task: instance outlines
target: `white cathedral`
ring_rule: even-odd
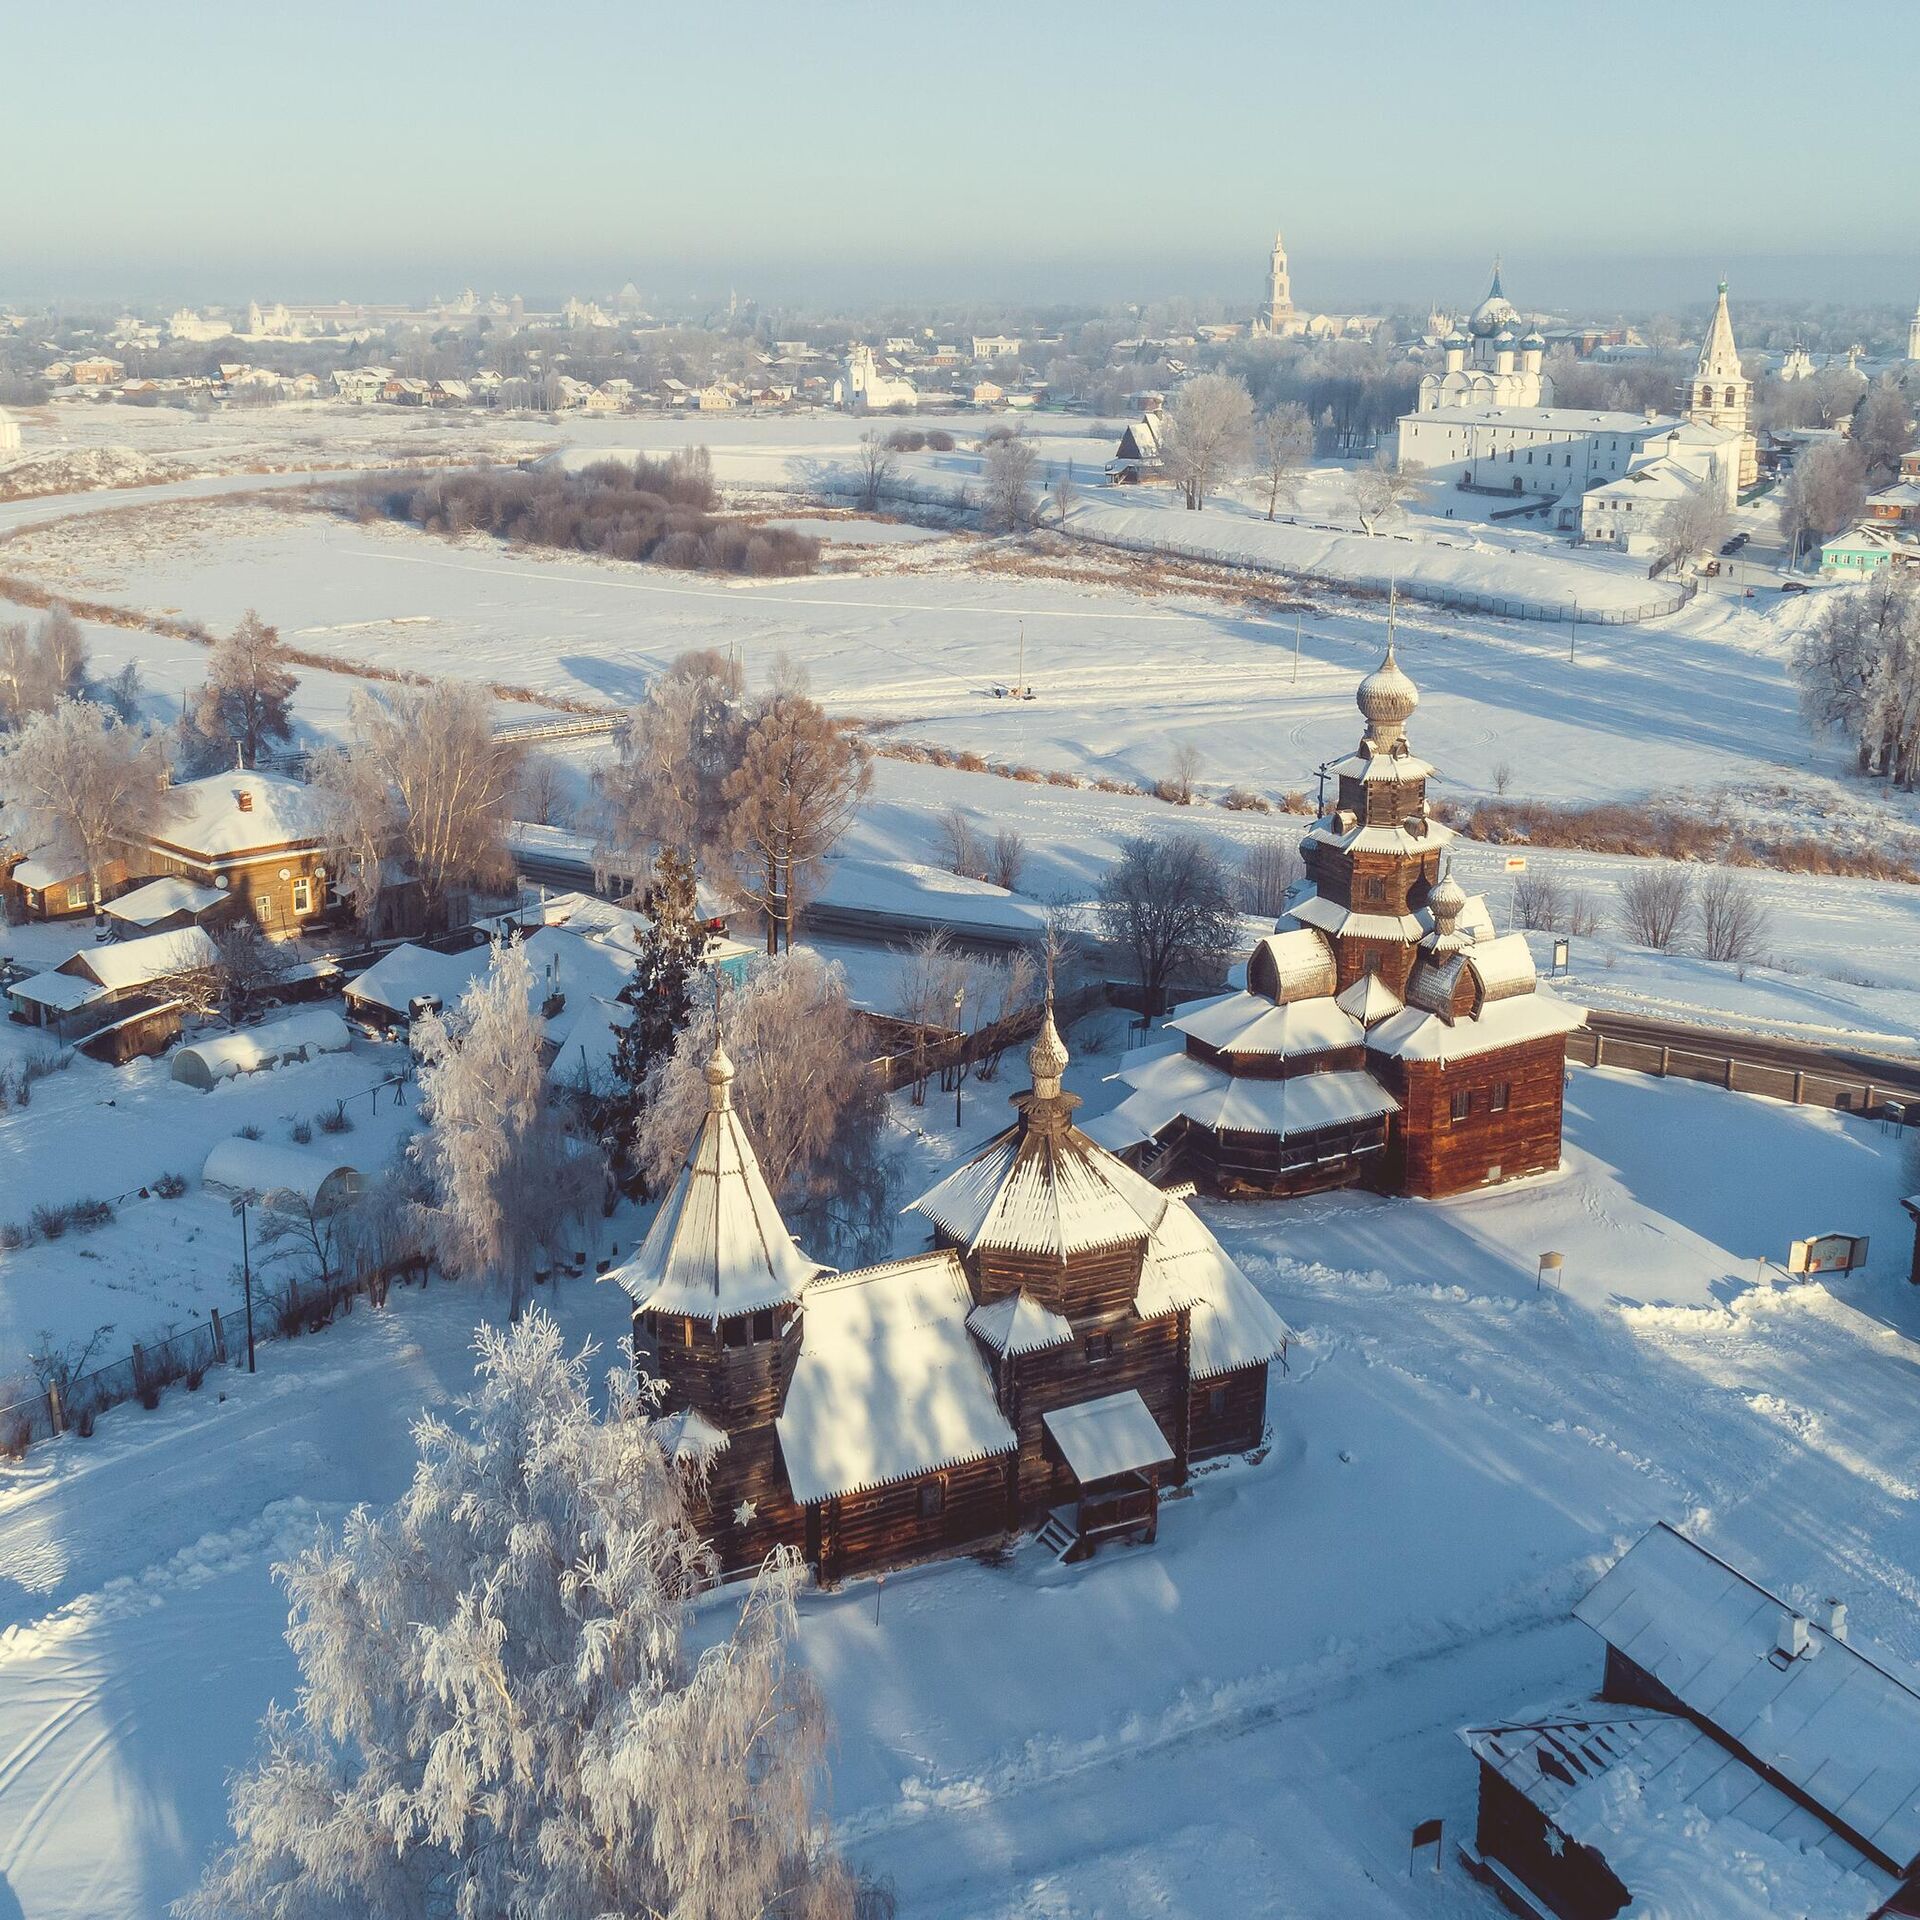
[[[1553,383],[1541,370],[1547,343],[1535,327],[1521,333],[1522,317],[1503,291],[1499,263],[1496,259],[1490,290],[1463,327],[1456,327],[1444,338],[1445,370],[1424,375],[1419,386],[1418,411],[1424,413],[1443,408],[1520,407],[1532,408],[1552,405]]]

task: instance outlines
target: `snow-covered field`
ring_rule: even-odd
[[[1004,1567],[961,1561],[807,1600],[803,1640],[836,1714],[835,1813],[853,1857],[897,1880],[903,1911],[919,1917],[1485,1914],[1486,1896],[1456,1877],[1405,1879],[1407,1829],[1436,1814],[1458,1835],[1470,1818],[1474,1775],[1453,1727],[1592,1683],[1598,1646],[1564,1617],[1583,1582],[1652,1520],[1667,1517],[1795,1595],[1847,1597],[1859,1632],[1920,1661],[1920,1497],[1909,1446],[1920,1315],[1904,1284],[1902,1175],[1893,1141],[1860,1123],[1689,1086],[1579,1071],[1572,1086],[1566,1171],[1517,1189],[1439,1206],[1354,1197],[1208,1210],[1209,1220],[1299,1334],[1270,1398],[1273,1450],[1207,1473],[1164,1513],[1159,1542],[1058,1570],[1025,1547]],[[294,1684],[268,1564],[357,1501],[395,1494],[409,1470],[408,1419],[462,1389],[479,1295],[441,1284],[262,1354],[262,1369],[105,1416],[94,1438],[41,1448],[0,1484],[0,1882],[23,1915],[153,1916],[222,1831],[224,1774],[246,1754],[260,1708]],[[1872,1233],[1877,1253],[1866,1275],[1824,1286],[1755,1275],[1792,1234],[1834,1228]],[[568,1281],[556,1303],[574,1337],[619,1338],[623,1297]],[[960,1147],[934,1107],[916,1115],[915,1172],[927,1178]],[[1073,1083],[1099,1111],[1114,1060],[1077,1036]],[[968,1092],[966,1137],[999,1123],[1002,1088]],[[1565,1291],[1534,1293],[1537,1253],[1566,1252]],[[1710,1139],[1721,1178],[1697,1177]]]

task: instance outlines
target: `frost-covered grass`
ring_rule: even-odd
[[[1110,1549],[1079,1570],[1052,1569],[1027,1547],[1001,1568],[961,1560],[808,1600],[804,1644],[838,1719],[834,1807],[855,1860],[892,1874],[916,1917],[1472,1914],[1486,1907],[1457,1877],[1404,1879],[1406,1831],[1435,1813],[1458,1835],[1472,1816],[1473,1770],[1453,1727],[1593,1684],[1599,1645],[1564,1617],[1584,1581],[1655,1518],[1677,1521],[1791,1595],[1847,1597],[1858,1633],[1920,1660],[1920,1498],[1907,1445],[1920,1320],[1907,1289],[1895,1143],[1859,1123],[1690,1086],[1576,1072],[1564,1173],[1516,1189],[1440,1205],[1339,1196],[1296,1205],[1208,1206],[1208,1219],[1299,1335],[1271,1396],[1272,1452],[1207,1472],[1165,1509],[1157,1547]],[[221,1829],[223,1774],[246,1754],[260,1707],[294,1682],[267,1562],[359,1499],[390,1499],[410,1468],[409,1419],[464,1387],[476,1293],[441,1283],[262,1354],[262,1372],[107,1415],[93,1439],[38,1450],[0,1488],[0,1870],[28,1915],[149,1916],[182,1887]],[[1754,1284],[1754,1260],[1796,1233],[1834,1227],[1873,1234],[1874,1265],[1854,1281]],[[623,1295],[570,1281],[557,1302],[571,1335],[613,1342],[624,1329]],[[910,1117],[923,1178],[962,1147],[938,1101]],[[1075,1036],[1074,1087],[1099,1111],[1113,1062]],[[1004,1087],[967,1090],[965,1139],[1000,1123]],[[1534,1260],[1547,1247],[1568,1252],[1565,1291],[1534,1296]],[[1720,1178],[1697,1177],[1709,1142]]]

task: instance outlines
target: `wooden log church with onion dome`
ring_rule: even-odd
[[[1444,870],[1451,830],[1432,817],[1426,791],[1435,770],[1412,753],[1406,730],[1420,695],[1396,661],[1391,634],[1384,663],[1360,682],[1356,697],[1365,725],[1357,752],[1334,763],[1335,802],[1302,839],[1308,889],[1248,956],[1245,988],[1196,1004],[1166,1023],[1176,1042],[1133,1060],[1117,1075],[1130,1091],[1088,1131],[1160,1180],[1187,1176],[1219,1193],[1292,1194],[1353,1185],[1424,1197],[1446,1196],[1551,1170],[1560,1165],[1566,1038],[1584,1015],[1538,982],[1524,934],[1497,934],[1485,904]]]
[[[868,1268],[834,1273],[806,1255],[786,1230],[732,1099],[733,1066],[717,1051],[708,1068],[709,1112],[640,1249],[615,1275],[633,1300],[636,1365],[665,1383],[661,1433],[674,1457],[702,1467],[697,1517],[728,1571],[754,1567],[775,1544],[794,1546],[826,1581],[990,1541],[1031,1526],[1064,1558],[1082,1556],[1110,1537],[1153,1538],[1161,1489],[1184,1480],[1194,1461],[1261,1443],[1271,1363],[1284,1359],[1288,1330],[1188,1205],[1183,1192],[1159,1189],[1079,1129],[1062,1079],[1068,1060],[1049,1002],[1013,1124],[913,1204],[933,1230],[926,1250]]]

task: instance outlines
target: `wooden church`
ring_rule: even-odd
[[[636,1364],[666,1384],[662,1434],[677,1457],[705,1467],[700,1519],[728,1571],[755,1566],[774,1544],[792,1544],[825,1580],[993,1540],[1033,1525],[1067,1558],[1121,1535],[1153,1537],[1161,1488],[1184,1480],[1192,1461],[1261,1443],[1270,1362],[1284,1356],[1288,1330],[1178,1193],[1160,1190],[1080,1130],[1061,1080],[1069,1059],[1048,1006],[1013,1124],[913,1205],[933,1227],[926,1251],[869,1268],[833,1273],[803,1253],[785,1228],[731,1098],[733,1067],[718,1051],[708,1068],[709,1112],[641,1248],[615,1275],[633,1299]]]
[[[1283,1194],[1354,1185],[1434,1198],[1550,1170],[1560,1164],[1566,1037],[1584,1015],[1539,984],[1524,934],[1497,934],[1485,904],[1442,870],[1452,831],[1431,816],[1426,787],[1435,770],[1412,753],[1405,730],[1419,693],[1395,659],[1391,638],[1383,665],[1361,681],[1356,698],[1366,726],[1356,753],[1334,763],[1335,803],[1302,840],[1308,890],[1248,956],[1245,988],[1199,1003],[1166,1023],[1179,1041],[1121,1069],[1128,1096],[1089,1130],[1105,1145],[1168,1179],[1185,1173],[1216,1191]]]

